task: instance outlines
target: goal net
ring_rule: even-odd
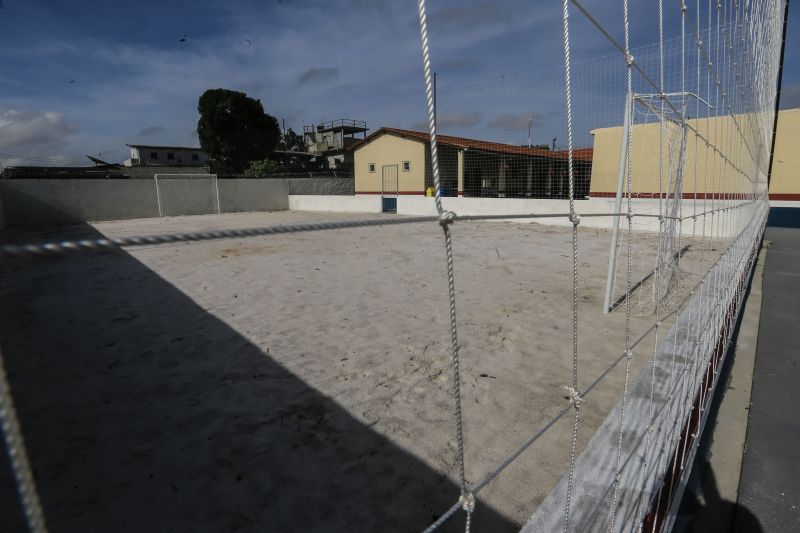
[[[160,217],[170,216],[216,214],[221,212],[220,206],[219,191],[216,174],[155,174],[154,179]]]

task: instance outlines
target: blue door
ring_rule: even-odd
[[[384,196],[382,199],[382,212],[397,212],[397,197],[388,197]]]

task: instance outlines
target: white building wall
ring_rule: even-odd
[[[131,151],[131,159],[125,162],[125,166],[135,166],[139,165],[154,166],[207,166],[209,161],[208,156],[202,149],[196,148],[166,147],[154,146],[152,147],[130,147]],[[193,155],[197,155],[197,159],[192,159]],[[151,156],[156,153],[156,158]],[[172,159],[169,158],[171,153]]]

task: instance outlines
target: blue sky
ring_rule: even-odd
[[[300,131],[303,123],[344,117],[366,120],[372,130],[381,126],[418,127],[425,117],[416,7],[415,0],[174,0],[124,2],[109,0],[0,0],[0,154],[83,163],[85,153],[118,162],[129,156],[125,143],[196,145],[197,99],[205,89],[221,87],[243,91],[261,100],[266,111]],[[560,2],[509,0],[429,0],[432,60],[443,87],[483,82],[559,67],[562,63]],[[785,65],[783,107],[800,107],[800,16],[791,12]],[[577,12],[573,16],[573,57],[576,62],[613,53],[610,45]],[[632,46],[648,45],[657,39],[657,16],[650,2],[631,3]],[[585,4],[617,38],[622,39],[622,1],[586,0]],[[678,8],[667,1],[669,36],[677,36]],[[3,165],[38,163],[17,158],[0,159]]]

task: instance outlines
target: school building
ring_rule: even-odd
[[[441,191],[444,196],[527,198],[568,198],[567,151],[512,145],[452,136],[440,135],[437,139],[437,145]],[[423,132],[383,127],[353,145],[356,194],[399,195],[425,195],[433,186],[433,176],[430,152],[430,135]],[[592,149],[578,149],[573,152],[577,197],[588,197],[592,163]]]

